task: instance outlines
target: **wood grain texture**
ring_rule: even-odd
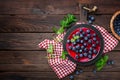
[[[5,0],[1,0],[0,3],[0,9],[1,7],[0,12],[0,14],[66,14],[68,13],[79,14],[78,7],[78,5],[75,0],[69,0],[71,1],[67,0],[59,0],[61,1],[53,0],[34,0],[36,1],[30,0],[12,0],[14,1],[7,0],[3,1]]]
[[[47,71],[52,71],[52,70],[49,65],[47,59],[45,58],[47,54],[46,55],[46,51],[0,51],[0,71],[4,72],[8,71],[15,72],[23,71],[21,72],[32,72],[30,71],[34,72],[39,71],[39,72],[44,71],[49,72]],[[107,72],[114,71],[120,71],[120,62],[119,64],[120,58],[119,59],[120,54],[119,51],[112,51],[107,53],[109,56],[109,60],[114,60],[115,64],[113,65],[106,65],[103,69],[102,71],[104,72],[107,71]],[[81,68],[85,71],[91,71],[95,68],[92,66],[86,67],[80,66],[77,68]]]
[[[17,80],[17,78],[20,80],[44,80],[42,79],[47,80],[59,80],[54,72],[4,72],[1,74],[0,72],[0,79],[5,80]],[[120,72],[99,72],[95,74],[94,74],[91,72],[84,72],[83,74],[79,75],[75,75],[75,80],[81,80],[79,79],[85,80],[89,80],[87,79],[92,80],[107,80],[105,79],[110,80],[119,80],[120,79],[119,76]],[[69,80],[69,77],[66,77],[61,80]],[[110,76],[111,75],[113,76]]]
[[[40,49],[38,46],[38,44],[44,40],[45,39],[53,40],[52,39],[54,38],[52,37],[58,36],[54,33],[0,33],[0,43],[1,47],[0,45],[0,50],[42,50],[44,49]],[[120,50],[120,42],[117,47],[116,46],[115,50]]]

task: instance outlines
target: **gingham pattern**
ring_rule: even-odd
[[[57,42],[54,40],[50,40],[46,39],[40,43],[39,46],[41,48],[47,49],[49,45],[49,44],[53,44],[54,48],[54,52],[55,58],[52,58],[48,59],[48,61],[51,67],[55,72],[57,74],[58,78],[62,78],[73,72],[74,72],[75,68],[76,68],[76,64],[69,60],[68,61],[68,57],[66,60],[62,60],[60,57],[62,53],[63,49],[62,43],[61,42]],[[104,46],[105,45],[103,52],[105,53],[111,51],[113,48],[114,50],[114,47],[118,44],[118,40],[116,39],[110,34],[102,27],[95,25],[93,25],[95,28],[99,30],[104,38],[104,44],[105,42]],[[64,33],[59,35],[55,38],[60,39],[58,38],[62,39],[63,39],[63,38],[65,34],[66,33]],[[84,22],[82,23],[78,23],[80,22],[76,23],[77,24],[84,24]],[[50,56],[48,52],[47,56]]]

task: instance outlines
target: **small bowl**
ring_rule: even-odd
[[[114,20],[116,19],[119,14],[120,16],[120,11],[117,11],[112,17],[110,23],[110,27],[113,34],[118,40],[120,40],[120,36],[115,32],[114,27],[116,27],[112,24],[114,24]]]

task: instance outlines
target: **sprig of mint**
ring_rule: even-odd
[[[104,67],[107,62],[109,57],[106,55],[105,55],[99,59],[95,64],[96,67],[98,71],[99,71]]]
[[[66,55],[69,54],[65,51],[62,51],[61,59],[62,57],[62,59],[66,59]]]
[[[77,21],[76,17],[75,16],[71,14],[67,14],[67,16],[65,16],[63,20],[60,21],[60,28],[58,29],[54,27],[53,26],[53,31],[58,34],[60,34],[64,32],[66,27],[67,29],[71,23],[72,25],[72,23]]]
[[[49,44],[47,51],[48,53],[53,54],[53,45],[51,44]]]

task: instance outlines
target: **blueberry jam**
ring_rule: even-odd
[[[116,33],[120,36],[120,14],[115,17],[117,18],[115,18],[113,23],[115,32]]]
[[[79,62],[88,62],[94,59],[98,54],[100,50],[100,39],[96,32],[93,30],[89,28],[85,27],[79,27],[81,28],[77,28],[71,32],[69,36],[68,35],[67,40],[66,47],[67,51],[71,57],[75,60]]]

